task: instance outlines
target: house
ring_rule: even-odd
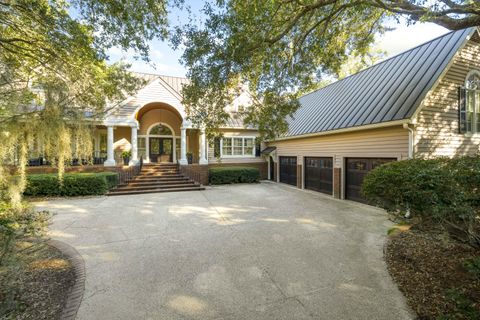
[[[364,177],[371,169],[388,162],[417,157],[453,156],[479,153],[480,140],[480,38],[478,29],[472,28],[449,33],[402,53],[300,98],[300,107],[289,120],[289,131],[260,147],[256,138],[259,134],[255,128],[245,126],[237,115],[246,98],[241,96],[230,108],[231,119],[221,130],[224,136],[217,142],[207,142],[204,130],[193,126],[187,119],[180,89],[188,79],[158,75],[138,74],[148,82],[145,87],[112,109],[95,131],[95,159],[108,167],[122,164],[121,151],[131,150],[131,164],[135,164],[141,156],[145,163],[176,163],[191,177],[196,176],[205,184],[208,168],[214,166],[245,165],[259,168],[263,178],[329,194],[336,198],[364,201],[359,191]]]
[[[477,27],[449,33],[402,53],[300,98],[301,106],[289,120],[289,129],[287,133],[268,143],[268,149],[262,153],[268,155],[269,179],[329,194],[336,198],[363,201],[360,189],[364,177],[370,170],[383,163],[415,157],[431,157],[475,154],[479,152],[480,140],[480,37]]]
[[[238,114],[238,110],[248,99],[245,93],[237,98],[229,108],[230,119],[224,128],[220,128],[223,135],[219,145],[219,152],[214,151],[216,145],[212,142],[207,143],[205,132],[202,128],[194,127],[191,122],[187,120],[185,108],[182,104],[181,89],[188,79],[176,77],[138,73],[137,75],[145,80],[147,84],[135,94],[112,108],[107,114],[101,125],[97,126],[94,135],[95,158],[100,159],[105,166],[110,167],[116,166],[122,163],[122,151],[131,151],[130,164],[135,164],[142,157],[144,163],[177,163],[182,166],[188,166],[194,171],[205,172],[210,166],[226,166],[234,164],[253,166],[259,168],[263,178],[266,178],[266,172],[267,164],[260,153],[260,145],[257,140],[258,131],[253,128],[244,125]]]

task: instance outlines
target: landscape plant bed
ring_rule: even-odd
[[[411,229],[391,236],[387,244],[385,254],[389,272],[405,296],[409,305],[417,314],[419,319],[480,319],[480,265],[471,265],[475,261],[480,264],[480,250],[452,240],[443,234],[415,229]]]
[[[16,258],[21,262],[12,267],[0,267],[0,319],[60,319],[61,314],[66,301],[67,296],[75,282],[75,273],[73,267],[67,257],[55,247],[43,243],[40,247],[28,253]],[[29,242],[21,242],[20,246],[30,246]]]

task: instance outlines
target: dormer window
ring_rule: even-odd
[[[476,133],[480,133],[480,71],[474,70],[469,72],[465,80],[465,86],[459,89],[459,129],[460,133],[467,133],[471,134]]]

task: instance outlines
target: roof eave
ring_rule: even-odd
[[[274,142],[288,140],[308,138],[329,135],[344,133],[359,131],[374,129],[390,127],[403,125],[405,123],[409,123],[412,121],[409,119],[401,119],[403,120],[398,120],[378,123],[352,127],[326,131],[291,136],[275,138],[274,140],[269,140],[266,142]]]

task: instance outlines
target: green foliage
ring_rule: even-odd
[[[449,302],[453,304],[454,308],[453,311],[448,314],[440,316],[438,320],[476,320],[480,319],[480,312],[475,301],[473,301],[460,289],[451,289],[447,291],[446,295]]]
[[[443,158],[427,160],[423,159],[407,160],[389,163],[374,169],[365,178],[362,189],[364,194],[372,204],[377,205],[402,218],[408,210],[418,223],[438,225],[446,228],[452,236],[466,241],[475,246],[480,246],[480,156],[474,157],[460,157],[452,159]]]
[[[37,174],[27,176],[27,185],[23,195],[32,196],[72,196],[95,195],[104,194],[118,183],[118,174],[111,172],[105,172],[101,173],[76,173],[66,174],[61,182],[56,174]]]
[[[107,51],[114,46],[126,50],[130,49],[144,59],[148,61],[148,42],[156,37],[163,38],[167,35],[166,14],[167,0],[122,1],[98,0],[15,0],[0,2],[0,75],[0,139],[0,198],[19,203],[25,180],[13,178],[5,168],[17,159],[25,164],[28,150],[39,141],[43,147],[42,156],[58,168],[60,179],[64,171],[64,166],[74,159],[91,159],[93,120],[103,116],[111,106],[133,93],[145,83],[127,71],[129,66],[123,63],[106,64]],[[24,175],[24,164],[19,164],[20,177]],[[19,152],[19,148],[25,148],[25,152]]]
[[[468,260],[464,263],[464,265],[468,272],[472,275],[477,279],[480,280],[480,256],[472,259]]]
[[[226,0],[206,3],[202,12],[206,18],[203,24],[192,18],[187,25],[176,28],[172,41],[174,47],[186,47],[181,61],[187,67],[190,84],[186,85],[183,92],[187,113],[194,122],[205,124],[209,132],[224,124],[229,115],[224,110],[234,99],[240,96],[245,85],[248,89],[251,106],[242,113],[246,123],[258,126],[263,137],[271,138],[287,130],[285,118],[293,114],[298,107],[297,99],[299,93],[312,91],[325,76],[345,75],[342,65],[354,55],[358,64],[347,68],[354,71],[368,63],[370,48],[377,35],[385,30],[384,23],[386,17],[403,15],[414,21],[430,21],[452,29],[459,29],[480,24],[479,6],[472,1],[461,1],[461,5],[453,1],[435,1],[442,3],[433,5],[429,1],[401,0],[384,1],[380,0],[285,1],[281,0]]]
[[[213,185],[221,184],[242,183],[251,183],[258,182],[260,177],[259,169],[255,168],[249,167],[215,167],[209,169],[209,183]]]
[[[123,151],[122,153],[122,157],[125,158],[130,158],[131,156],[131,151]]]

